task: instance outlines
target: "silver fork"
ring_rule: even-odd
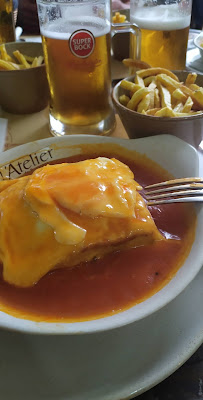
[[[148,205],[152,206],[155,205],[179,202],[203,202],[203,178],[195,177],[197,178],[184,178],[171,180],[158,183],[152,185],[144,186],[143,193]]]

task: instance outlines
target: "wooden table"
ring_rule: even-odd
[[[48,108],[42,111],[34,114],[24,115],[13,115],[1,110],[0,117],[8,120],[8,125],[6,137],[5,142],[5,149],[6,149],[29,142],[36,140],[43,139],[48,137],[52,137],[49,131],[48,122]],[[128,139],[128,136],[118,116],[116,116],[116,127],[113,133],[112,132],[112,137],[117,137],[121,138]]]

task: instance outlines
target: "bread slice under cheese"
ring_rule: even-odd
[[[139,191],[141,187],[135,180],[132,172],[129,167],[117,160],[100,157],[75,163],[65,163],[46,166],[38,169],[31,175],[7,182],[0,182],[0,259],[3,265],[3,276],[6,281],[17,286],[28,287],[35,283],[48,272],[62,264],[71,267],[96,257],[101,258],[107,253],[129,247],[145,245],[154,241],[163,239],[154,222]]]

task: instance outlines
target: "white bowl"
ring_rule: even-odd
[[[195,37],[194,42],[195,46],[199,49],[201,57],[203,57],[203,47],[202,48],[201,44],[203,45],[203,32],[202,32],[197,36]]]
[[[90,321],[70,323],[58,323],[38,322],[17,318],[0,311],[0,326],[3,327],[24,332],[54,334],[74,334],[87,333],[112,329],[144,318],[163,307],[177,296],[192,280],[201,268],[203,261],[202,239],[203,235],[203,206],[198,206],[197,220],[196,237],[189,255],[183,265],[171,281],[162,289],[157,293],[143,302],[115,315]],[[76,135],[74,136],[59,138],[50,138],[26,144],[7,151],[1,154],[1,164],[6,164],[18,158],[18,163],[20,158],[33,153],[37,154],[42,149],[52,149],[51,153],[54,159],[57,159],[81,153],[80,144],[105,143],[114,143],[132,151],[133,150],[146,155],[153,160],[157,162],[176,177],[199,176],[199,162],[198,155],[195,149],[181,140],[173,136],[167,135],[131,140],[127,140],[104,137]],[[8,171],[5,167],[2,171]],[[74,149],[69,147],[75,145]],[[12,178],[15,178],[14,173]]]

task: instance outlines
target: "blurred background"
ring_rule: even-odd
[[[36,1],[34,0],[13,0],[14,14],[15,21],[16,25],[23,27],[23,33],[32,34],[39,34],[39,25],[38,21]],[[193,0],[192,12],[191,27],[193,29],[203,29],[203,0]],[[130,0],[112,0],[112,11],[123,10],[130,8]],[[163,0],[157,0],[157,2],[161,4]]]

